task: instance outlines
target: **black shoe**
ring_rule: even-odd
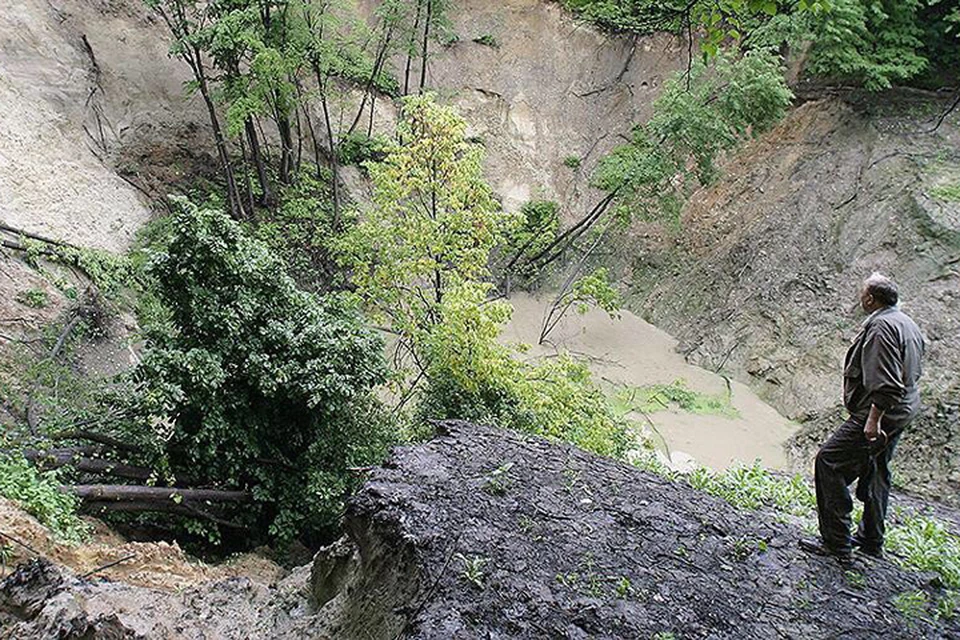
[[[853,547],[856,547],[859,552],[876,558],[882,558],[883,554],[882,547],[873,543],[869,543],[855,535],[851,539],[851,543]]]
[[[827,557],[832,557],[841,562],[849,562],[852,558],[852,551],[849,549],[837,549],[828,546],[817,540],[809,539],[800,539],[798,542],[799,546],[803,551],[814,554]]]

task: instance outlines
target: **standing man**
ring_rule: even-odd
[[[850,559],[853,546],[858,546],[863,553],[880,557],[884,538],[884,524],[891,482],[889,464],[900,436],[919,411],[920,403],[918,384],[925,345],[920,330],[911,318],[898,309],[898,288],[888,277],[875,273],[864,281],[860,296],[861,306],[868,315],[847,353],[844,366],[843,400],[850,417],[821,448],[816,456],[815,477],[817,504],[821,541],[801,540],[800,545],[805,551],[845,559]],[[848,486],[857,479],[856,497],[864,503],[863,516],[855,536],[850,535],[852,501]]]

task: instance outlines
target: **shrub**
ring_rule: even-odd
[[[389,141],[378,135],[370,136],[357,132],[353,132],[341,139],[337,148],[338,159],[341,164],[348,165],[360,165],[368,161],[382,161],[389,147]]]
[[[90,526],[77,516],[78,499],[74,495],[62,493],[59,489],[60,484],[55,472],[40,473],[20,455],[0,454],[0,495],[16,502],[42,524],[50,529],[57,537],[70,542],[81,542],[90,530]]]
[[[483,34],[473,39],[475,43],[493,48],[500,48],[500,43],[496,37],[491,34]]]
[[[168,240],[147,266],[163,321],[149,328],[143,357],[132,378],[140,385],[135,423],[127,426],[131,437],[139,439],[158,465],[208,486],[250,489],[259,507],[237,515],[261,533],[267,530],[281,540],[301,534],[308,539],[332,524],[341,513],[343,497],[353,482],[348,467],[374,462],[392,440],[393,428],[371,396],[371,388],[384,379],[380,340],[362,325],[359,315],[340,297],[312,295],[297,288],[280,259],[220,211],[199,208],[181,199]]]

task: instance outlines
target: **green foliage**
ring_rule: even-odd
[[[614,405],[620,413],[625,414],[634,411],[644,414],[650,414],[676,407],[684,411],[695,414],[716,415],[732,418],[738,417],[739,413],[731,404],[729,394],[708,395],[689,389],[684,380],[677,380],[669,384],[656,384],[641,386],[624,386],[618,389],[613,398]]]
[[[361,165],[366,162],[371,161],[378,162],[383,160],[390,147],[390,142],[381,136],[368,136],[359,132],[354,132],[344,137],[340,142],[337,148],[340,163],[344,165]]]
[[[473,39],[473,42],[485,46],[493,48],[499,48],[500,44],[499,40],[491,34],[487,33],[488,34],[483,34]]]
[[[49,303],[49,298],[45,290],[38,288],[20,291],[14,297],[17,302],[26,306],[37,309],[46,307]]]
[[[929,603],[927,594],[922,591],[916,591],[912,592],[904,592],[899,594],[892,599],[892,602],[900,614],[906,619],[908,623],[912,623],[918,620],[931,620],[927,612],[927,608]]]
[[[536,255],[556,239],[560,226],[560,206],[556,201],[532,200],[525,203],[519,211],[520,222],[509,231],[501,246],[501,252],[510,258],[510,263],[514,265],[522,263],[524,258]]]
[[[483,590],[484,586],[484,568],[489,563],[489,559],[481,556],[466,556],[461,553],[457,553],[455,557],[461,562],[462,567],[461,574],[461,578],[479,590]]]
[[[758,461],[751,466],[736,466],[719,473],[700,467],[686,476],[686,480],[691,486],[721,498],[740,508],[751,509],[770,507],[793,515],[804,516],[809,514],[816,504],[815,496],[803,478],[798,475],[790,477],[776,475],[761,466]]]
[[[755,51],[738,58],[720,55],[711,70],[701,64],[694,65],[688,87],[683,75],[674,76],[654,105],[654,115],[646,125],[636,127],[631,142],[618,147],[601,160],[593,180],[595,186],[616,196],[617,211],[626,217],[638,213],[645,217],[660,216],[675,217],[688,190],[699,184],[707,184],[717,176],[716,161],[720,153],[733,148],[746,137],[766,131],[782,118],[793,97],[785,82],[782,67],[777,56],[765,51]]]
[[[416,385],[425,380],[426,388],[419,391],[419,418],[457,418],[484,421],[571,442],[606,455],[622,455],[631,440],[624,424],[613,416],[601,391],[591,382],[588,370],[566,357],[534,366],[520,362],[497,339],[512,310],[508,303],[489,300],[488,265],[491,250],[505,240],[521,218],[501,211],[481,175],[482,148],[465,140],[466,123],[452,109],[437,104],[431,96],[409,98],[404,102],[397,143],[383,162],[367,164],[374,187],[373,205],[342,243],[343,261],[350,268],[355,289],[374,315],[386,322],[398,338],[397,353],[407,355],[398,372],[398,391],[403,398],[417,391]],[[557,208],[553,203],[538,203],[525,207],[526,230],[511,241],[519,246],[536,243],[543,228],[555,229]]]
[[[886,545],[902,558],[902,562],[905,566],[922,571],[936,572],[947,587],[960,588],[960,537],[950,532],[945,523],[932,517],[900,511],[897,515],[895,526],[888,527]]]
[[[499,496],[505,495],[511,484],[510,472],[514,465],[512,462],[507,462],[498,467],[485,476],[482,488],[484,491],[492,495]]]
[[[960,202],[960,182],[956,182],[939,185],[931,189],[930,195],[935,198],[947,202]]]
[[[370,389],[384,379],[380,340],[362,326],[359,316],[338,297],[319,297],[298,289],[280,260],[263,243],[252,238],[224,214],[179,200],[180,210],[170,224],[170,236],[147,267],[159,304],[165,307],[165,323],[147,329],[144,356],[133,377],[139,386],[136,419],[128,428],[130,437],[138,439],[172,475],[187,474],[208,486],[249,488],[261,509],[245,509],[244,518],[282,540],[315,534],[338,518],[346,494],[354,481],[347,468],[375,462],[394,438],[391,425],[371,397]]]
[[[42,524],[50,529],[57,537],[69,542],[80,543],[88,534],[90,526],[76,515],[79,501],[75,496],[61,492],[59,488],[60,483],[55,472],[39,472],[20,455],[8,454],[0,454],[0,495],[16,502]]]
[[[319,179],[314,171],[301,170],[295,173],[291,184],[280,188],[277,205],[269,210],[259,210],[251,225],[254,235],[266,244],[272,254],[281,258],[296,281],[306,288],[320,288],[333,286],[338,273],[332,257],[332,241],[335,237],[333,203],[328,172],[322,171]],[[339,223],[341,228],[355,223],[350,210],[341,212]]]
[[[859,85],[871,90],[886,89],[897,83],[915,82],[936,87],[944,83],[960,58],[960,48],[956,47],[955,17],[960,9],[955,0],[833,0],[828,12],[782,14],[757,29],[750,39],[751,46],[775,45],[786,42],[799,49],[806,49],[804,72],[834,82]]]
[[[569,155],[564,158],[563,161],[564,166],[575,170],[581,168],[582,161],[580,157],[576,155]]]
[[[703,32],[700,47],[709,56],[717,55],[720,44],[728,39],[739,40],[752,22],[768,19],[781,11],[781,3],[770,0],[560,0],[562,5],[576,14],[582,19],[608,31],[631,33],[641,35],[664,31],[675,33],[680,33],[686,30]],[[833,4],[824,0],[799,0],[794,7],[794,11],[818,13],[828,9]]]

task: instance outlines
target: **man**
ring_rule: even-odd
[[[815,467],[816,495],[821,541],[800,540],[800,545],[804,550],[845,560],[850,558],[853,545],[869,555],[880,557],[884,538],[884,524],[891,482],[889,464],[900,436],[918,412],[920,405],[918,382],[921,375],[921,359],[925,348],[923,336],[916,324],[898,308],[898,288],[888,277],[875,273],[865,280],[860,295],[861,306],[868,315],[847,353],[844,367],[843,400],[850,417],[818,451]],[[848,486],[858,479],[856,495],[864,504],[863,516],[855,536],[850,535],[850,515],[853,505]]]

